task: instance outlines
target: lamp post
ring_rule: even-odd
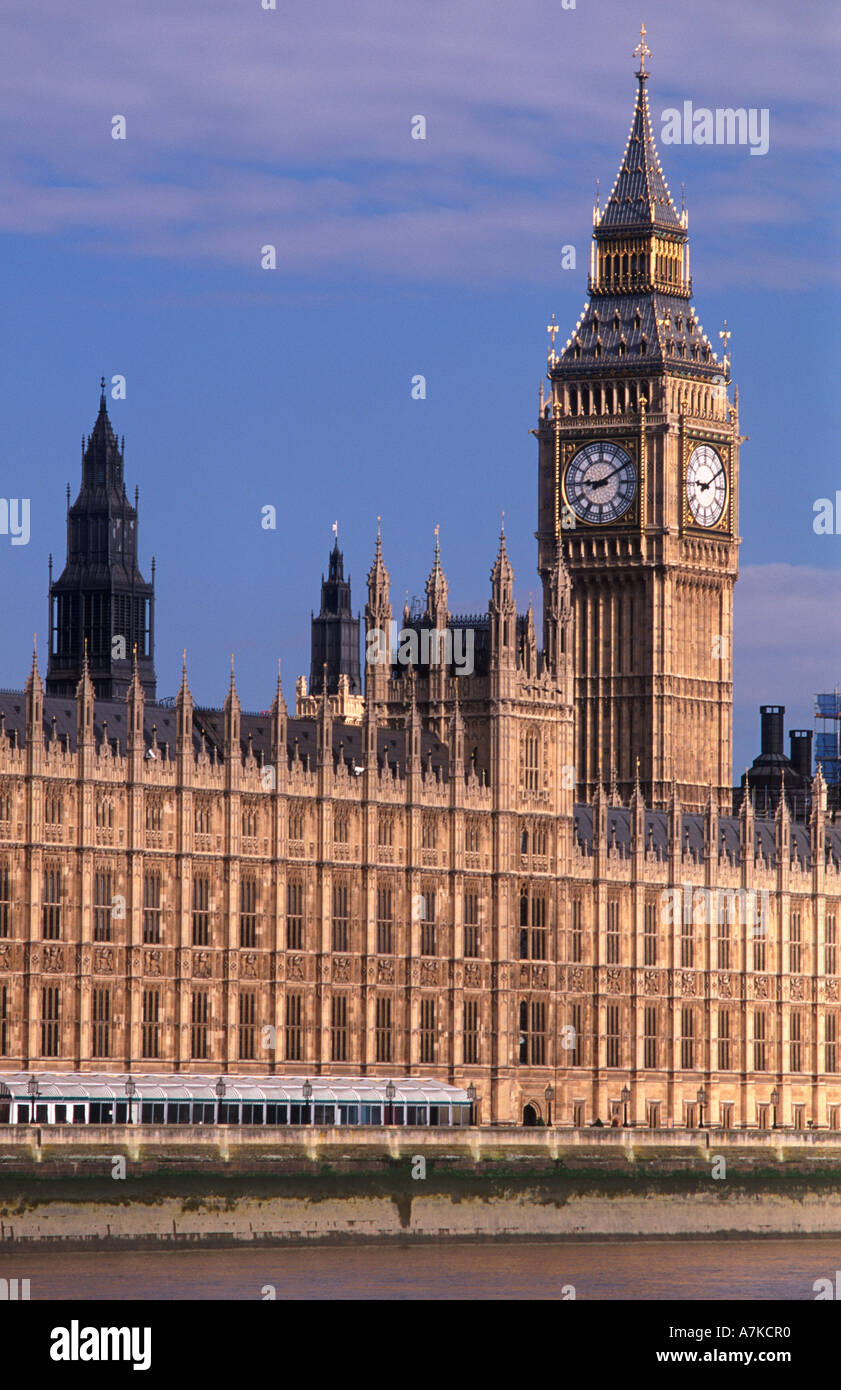
[[[130,1073],[125,1084],[125,1089],[128,1101],[128,1121],[130,1125],[133,1121],[133,1100],[137,1092],[137,1087]]]
[[[302,1089],[307,1109],[306,1122],[312,1124],[312,1114],[311,1099],[313,1092],[313,1088],[309,1079],[305,1079]]]
[[[547,1125],[551,1126],[552,1122],[551,1109],[552,1102],[554,1099],[554,1089],[550,1083],[545,1089],[544,1095],[545,1097],[547,1108]]]
[[[386,1108],[385,1125],[393,1124],[393,1104],[396,1093],[396,1089],[392,1080],[390,1078],[385,1087],[385,1092],[387,1104]]]
[[[628,1105],[631,1098],[631,1094],[629,1089],[626,1085],[622,1090],[621,1095],[621,1101],[623,1105],[623,1123],[624,1127],[628,1127]]]
[[[215,1093],[217,1097],[217,1124],[221,1122],[221,1104],[226,1093],[226,1089],[224,1079],[220,1076],[217,1081],[215,1088]]]
[[[470,1123],[471,1125],[475,1123],[475,1116],[476,1088],[471,1082],[466,1092],[470,1105]]]
[[[704,1118],[703,1111],[706,1104],[706,1096],[704,1088],[700,1087],[697,1093],[697,1100],[699,1108],[699,1127],[704,1128]]]
[[[780,1098],[779,1090],[776,1087],[772,1090],[770,1099],[773,1109],[773,1123],[772,1128],[775,1129],[778,1127],[777,1122],[777,1108],[779,1104]]]
[[[29,1079],[27,1085],[27,1090],[31,1100],[31,1122],[35,1123],[35,1103],[39,1095],[39,1085],[37,1077],[33,1075]]]

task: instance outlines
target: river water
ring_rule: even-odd
[[[0,1254],[0,1278],[29,1278],[31,1300],[258,1300],[273,1296],[279,1300],[558,1300],[571,1297],[570,1285],[577,1300],[815,1300],[814,1281],[834,1277],[841,1264],[841,1239],[624,1242],[526,1244],[449,1244],[410,1247],[366,1246],[218,1250]]]

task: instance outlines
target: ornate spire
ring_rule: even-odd
[[[42,692],[43,688],[39,671],[37,653],[37,634],[33,634],[33,645],[32,660],[30,672],[25,689],[28,692],[33,689],[37,689]]]
[[[652,131],[646,86],[649,75],[644,66],[645,58],[651,56],[645,42],[645,30],[643,26],[640,44],[634,52],[641,57],[641,65],[637,72],[638,88],[628,141],[612,191],[596,224],[599,229],[624,227],[645,229],[658,228],[683,231],[683,222],[666,183]]]
[[[383,559],[381,528],[381,517],[377,516],[377,534],[374,558],[367,577],[368,599],[366,615],[375,615],[380,621],[387,607],[389,620],[391,616],[390,595],[390,576]]]
[[[175,704],[176,710],[176,740],[177,752],[181,758],[185,758],[188,752],[192,755],[193,724],[193,701],[187,678],[187,655],[185,647],[182,656],[182,677]]]
[[[235,766],[239,768],[241,756],[241,707],[235,683],[234,654],[231,654],[231,669],[229,689],[223,705],[224,723],[224,747],[226,763],[229,769]]]
[[[435,526],[435,546],[433,566],[426,584],[427,606],[427,616],[434,620],[442,614],[446,615],[448,606],[448,584],[441,563],[439,536],[439,525]]]
[[[498,591],[500,595],[510,596],[513,589],[514,573],[507,552],[503,510],[502,514],[498,553],[491,574],[491,580],[495,593]]]

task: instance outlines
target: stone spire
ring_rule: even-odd
[[[514,665],[516,649],[516,606],[513,593],[514,573],[507,552],[503,513],[497,557],[491,572],[491,595],[489,606],[491,663],[499,667],[509,667]]]
[[[187,666],[186,649],[184,649],[182,660],[182,677],[176,700],[176,750],[179,760],[192,755],[193,723],[193,713],[194,705],[187,678]]]
[[[271,709],[271,756],[279,778],[281,770],[286,768],[287,762],[287,746],[288,712],[282,688],[281,669],[281,663],[278,659],[275,697]]]
[[[127,717],[127,731],[126,750],[130,760],[134,754],[141,760],[145,751],[144,724],[144,712],[145,702],[143,689],[139,675],[136,649],[133,654],[132,677],[126,695]]]
[[[390,600],[390,577],[383,560],[381,530],[381,519],[377,517],[377,535],[374,559],[367,577],[368,597],[365,612],[366,646],[365,669],[365,683],[366,695],[373,700],[385,699],[390,673],[392,608]]]
[[[89,671],[87,641],[84,641],[82,671],[76,690],[77,714],[77,750],[94,750],[94,706],[95,692]]]
[[[441,563],[439,536],[439,526],[435,527],[435,546],[433,566],[426,584],[427,607],[426,616],[433,626],[442,631],[446,628],[448,619],[448,585]]]
[[[232,653],[229,689],[223,706],[224,722],[224,750],[226,761],[239,764],[241,757],[241,707],[235,683],[235,670],[234,657]]]

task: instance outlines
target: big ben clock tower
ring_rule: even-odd
[[[703,809],[711,787],[723,807],[731,804],[732,600],[738,569],[738,392],[730,404],[727,332],[718,357],[693,308],[686,211],[676,208],[661,168],[648,109],[645,32],[642,28],[638,89],[629,139],[612,192],[603,208],[595,208],[588,300],[566,346],[549,354],[549,394],[541,403],[539,429],[539,566],[546,593],[557,545],[561,545],[573,588],[577,795],[588,801],[597,786],[615,783],[625,801],[633,788],[637,766],[647,804],[665,808],[675,788],[685,809]]]

